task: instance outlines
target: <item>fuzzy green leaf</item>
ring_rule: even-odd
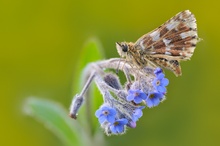
[[[97,39],[93,38],[86,42],[79,55],[78,65],[77,66],[75,70],[74,82],[74,86],[73,90],[75,94],[77,90],[78,94],[82,89],[86,81],[84,75],[83,70],[89,63],[98,61],[104,58],[103,51],[101,45],[101,44]],[[95,112],[103,101],[101,96],[99,92],[95,86],[94,87],[94,83],[93,82],[89,89],[89,97],[86,98],[85,105],[81,106],[83,107],[79,112],[79,118],[78,118],[85,129],[91,133],[92,135],[96,133],[99,128],[100,125],[98,124],[97,119],[94,115]]]
[[[101,44],[96,38],[92,38],[87,41],[79,54],[79,58],[77,66],[75,69],[76,72],[74,78],[74,91],[75,91],[79,92],[82,88],[83,84],[82,82],[84,82],[82,75],[83,70],[86,66],[88,64],[92,62],[98,61],[104,58],[104,55]]]
[[[68,113],[62,106],[57,103],[48,100],[31,97],[26,100],[26,101],[24,105],[24,112],[29,115],[35,118],[41,122],[50,130],[63,142],[65,146],[73,146],[71,145],[77,146],[81,146],[83,145],[82,138],[80,138],[81,133],[83,132],[79,130],[80,126],[77,122],[78,121],[74,121],[68,117]]]

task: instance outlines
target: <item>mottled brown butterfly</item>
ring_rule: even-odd
[[[125,57],[128,62],[132,65],[142,68],[148,65],[155,66],[153,67],[159,66],[171,70],[176,76],[180,76],[182,74],[180,64],[179,62],[182,61],[189,60],[193,54],[194,50],[199,39],[197,33],[197,27],[196,20],[193,14],[188,10],[186,10],[179,13],[169,20],[154,30],[144,35],[140,38],[134,43],[130,42],[117,42],[116,45],[118,52],[121,57]]]

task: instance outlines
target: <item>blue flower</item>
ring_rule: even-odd
[[[165,93],[166,91],[166,87],[169,83],[169,80],[166,78],[163,77],[166,76],[162,73],[161,73],[157,75],[155,79],[154,79],[152,83],[153,83],[154,88],[159,92],[161,93]]]
[[[115,122],[116,110],[113,108],[106,106],[102,106],[101,108],[97,110],[95,114],[98,119],[100,123],[101,124],[106,121],[110,122],[108,123],[113,123]]]
[[[163,73],[163,70],[162,69],[158,67],[158,69],[157,67],[154,71],[154,73],[156,76],[160,74],[161,73]]]
[[[134,110],[132,117],[132,121],[136,122],[136,120],[137,122],[139,118],[142,117],[143,114],[142,109],[145,107],[143,106],[140,107]]]
[[[129,93],[126,99],[128,100],[126,101],[133,101],[137,104],[141,103],[143,99],[144,101],[147,97],[145,93],[138,89],[136,90],[129,90],[128,93]]]
[[[149,108],[153,107],[158,105],[163,98],[165,97],[164,94],[157,92],[153,92],[149,94],[146,100],[146,103]]]
[[[111,132],[115,134],[122,133],[124,132],[124,127],[128,122],[128,120],[124,118],[120,119],[119,119],[115,121],[115,122],[110,125],[110,128]]]

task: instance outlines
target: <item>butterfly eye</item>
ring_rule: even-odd
[[[122,50],[123,52],[127,52],[128,51],[128,47],[125,43],[125,45],[122,45]]]

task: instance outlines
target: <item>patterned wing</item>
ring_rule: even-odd
[[[186,10],[179,13],[175,16],[156,29],[149,33],[143,36],[140,39],[139,38],[135,44],[135,48],[142,50],[143,54],[144,55],[151,61],[162,67],[166,68],[174,72],[175,75],[177,76],[181,75],[181,68],[179,62],[181,60],[189,60],[190,58],[193,54],[195,48],[198,41],[197,28],[196,20],[194,16],[189,10]]]
[[[197,29],[196,20],[194,16],[189,10],[186,10],[179,13],[175,16],[156,29],[149,33],[143,36],[139,39],[137,41],[135,44],[135,48],[138,48],[142,50],[146,55],[150,55],[152,57],[166,58],[170,60],[188,60],[192,56],[198,40]]]

